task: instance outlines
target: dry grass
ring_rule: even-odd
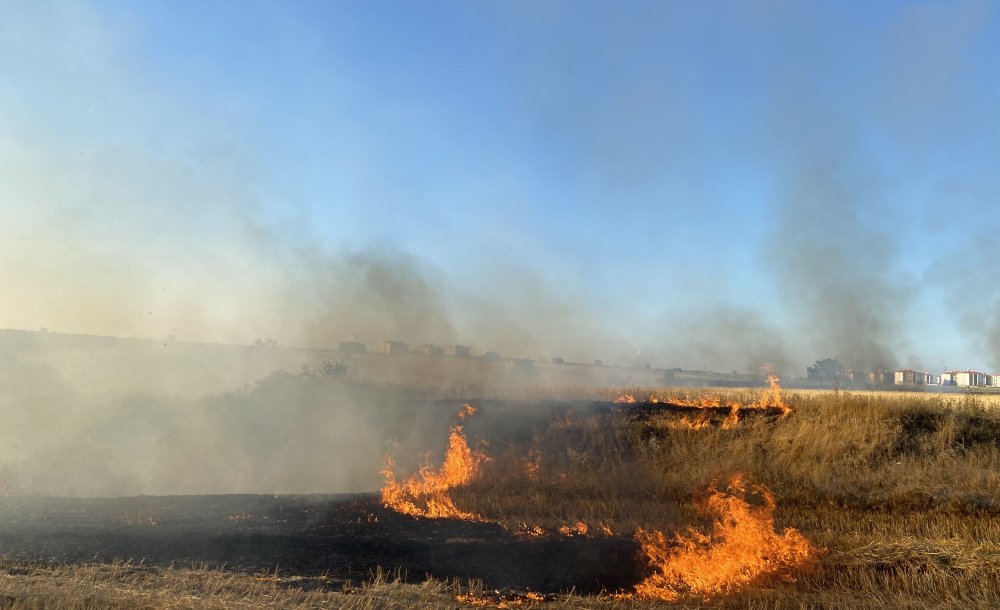
[[[685,601],[717,607],[1000,607],[1000,428],[1000,414],[992,397],[887,393],[841,393],[811,391],[791,393],[789,401],[796,411],[784,419],[748,415],[732,430],[719,425],[698,429],[676,427],[677,413],[557,422],[527,447],[510,447],[496,457],[481,479],[458,495],[459,505],[514,528],[521,523],[538,523],[549,529],[582,520],[590,524],[604,524],[625,535],[640,527],[669,530],[700,523],[691,509],[692,493],[728,473],[742,472],[771,489],[777,498],[776,524],[795,528],[826,551],[817,569],[792,583],[763,583],[724,598]],[[525,479],[523,456],[531,450],[542,451],[532,478]],[[724,398],[752,402],[754,391],[726,392]],[[672,391],[662,390],[656,396],[668,401]]]
[[[346,589],[318,580],[285,579],[192,569],[156,569],[125,565],[62,566],[54,567],[0,564],[0,608],[220,608],[450,608],[475,602],[511,607],[622,609],[654,607],[768,608],[995,608],[1000,606],[1000,416],[994,397],[884,393],[841,393],[810,391],[789,394],[794,413],[782,419],[751,412],[728,430],[720,421],[696,430],[677,425],[678,413],[628,413],[560,418],[526,442],[490,445],[490,457],[479,479],[452,494],[457,506],[517,529],[525,523],[551,530],[580,521],[629,537],[638,528],[677,531],[685,527],[706,525],[692,509],[692,495],[711,481],[737,471],[768,487],[777,499],[775,522],[779,529],[793,527],[824,551],[816,568],[788,579],[761,580],[725,596],[683,599],[670,603],[597,596],[560,595],[541,600],[493,596],[478,584],[429,581],[421,585],[406,584],[379,574],[366,585]],[[725,392],[725,399],[755,401],[756,390]],[[622,390],[579,392],[578,398],[608,398]],[[658,390],[660,399],[669,399],[670,390]]]
[[[975,398],[948,399],[939,397],[809,392],[789,398],[796,412],[785,418],[766,417],[750,412],[732,430],[718,424],[697,430],[674,426],[685,417],[667,411],[640,418],[621,415],[586,418],[568,416],[534,437],[531,443],[490,448],[493,458],[479,480],[457,494],[462,505],[511,525],[518,521],[551,527],[565,522],[604,520],[618,532],[657,525],[688,504],[691,491],[731,472],[747,472],[753,481],[769,486],[783,506],[794,505],[801,509],[832,504],[865,508],[920,509],[953,512],[1000,511],[1000,413]],[[755,401],[752,391],[725,395],[724,400]]]
[[[128,610],[215,610],[280,608],[284,610],[303,610],[335,608],[345,610],[422,608],[426,609],[453,608],[456,586],[436,581],[428,581],[421,585],[408,585],[383,573],[374,575],[368,582],[356,587],[329,588],[321,579],[280,578],[273,575],[249,575],[216,570],[170,568],[161,569],[129,564],[102,564],[47,567],[6,562],[0,565],[0,607],[20,610],[37,609],[86,610],[101,608]]]

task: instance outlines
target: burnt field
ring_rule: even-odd
[[[474,579],[491,588],[526,591],[598,593],[630,590],[652,571],[630,529],[613,532],[606,524],[600,533],[567,529],[566,524],[583,523],[578,515],[519,515],[520,524],[488,511],[474,518],[432,518],[403,514],[385,506],[378,493],[326,495],[270,495],[248,494],[148,496],[109,498],[0,497],[0,556],[9,560],[48,564],[129,563],[152,567],[201,566],[253,573],[269,572],[313,578],[331,588],[363,581],[380,569],[396,570],[408,581]],[[495,453],[468,484],[452,491],[466,504],[487,503],[501,488],[522,476],[519,454],[529,455],[553,430],[573,436],[559,454],[544,457],[553,479],[549,485],[529,473],[527,487],[546,487],[563,494],[574,464],[565,463],[565,449],[585,452],[589,426],[614,421],[643,425],[654,417],[673,417],[683,422],[693,408],[668,402],[629,403],[606,400],[546,400],[529,402],[497,399],[477,401],[478,413],[467,421],[467,433],[479,452]],[[441,437],[462,401],[442,400],[415,404],[408,421],[426,428],[419,436]],[[699,420],[706,425],[722,425],[735,417],[730,406],[698,407]],[[766,408],[744,411],[743,420],[777,418],[781,411]],[[585,478],[574,476],[571,485],[588,484]],[[408,467],[414,471],[419,464],[410,458]],[[440,450],[429,452],[436,460]]]
[[[380,492],[344,495],[189,495],[86,498],[0,497],[0,559],[18,566],[110,566],[112,582],[138,573],[153,583],[122,585],[129,595],[163,583],[184,583],[213,568],[250,578],[238,586],[254,587],[262,574],[295,589],[332,594],[396,571],[411,589],[379,589],[389,598],[417,593],[432,578],[434,600],[423,607],[454,607],[454,603],[546,603],[528,592],[585,594],[593,607],[632,607],[656,602],[731,607],[791,607],[835,605],[854,607],[995,607],[1000,561],[1000,418],[992,405],[975,400],[865,394],[802,393],[786,396],[776,387],[738,392],[614,391],[562,400],[422,400],[394,406],[391,427],[405,442],[385,444],[381,462],[366,465],[383,479]],[[556,595],[552,607],[578,600]],[[441,583],[478,583],[444,590]]]
[[[377,495],[325,496],[233,496],[147,497],[99,499],[7,498],[0,500],[0,548],[5,559],[55,564],[123,561],[150,566],[192,566],[320,577],[328,586],[364,581],[380,568],[399,569],[409,580],[422,581],[429,575],[439,579],[479,579],[491,587],[543,591],[624,589],[641,580],[645,568],[639,559],[639,546],[629,538],[593,538],[561,536],[534,538],[518,537],[497,524],[446,519],[419,519],[398,514],[382,507]]]

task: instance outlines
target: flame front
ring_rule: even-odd
[[[699,512],[714,519],[708,534],[692,529],[669,540],[662,532],[637,530],[636,537],[656,572],[635,587],[638,597],[666,600],[673,600],[685,595],[710,595],[728,592],[768,575],[789,575],[792,570],[807,568],[813,564],[820,551],[795,529],[787,528],[780,536],[774,529],[774,498],[764,486],[747,484],[740,474],[731,478],[723,490],[710,486],[707,497],[696,504]],[[747,497],[757,497],[759,505],[750,504]]]
[[[579,521],[572,526],[568,525],[564,525],[559,528],[559,532],[564,536],[586,536],[589,529],[588,525],[584,521]]]
[[[503,592],[499,590],[495,590],[478,594],[471,592],[454,596],[457,602],[476,607],[491,607],[503,609],[518,607],[526,604],[533,607],[541,602],[554,601],[554,596],[531,592],[518,593],[512,592]]]
[[[482,520],[480,516],[457,508],[448,493],[451,488],[468,483],[477,475],[480,464],[485,460],[485,455],[469,448],[461,423],[451,427],[448,446],[442,466],[437,469],[428,464],[423,465],[418,472],[398,483],[395,476],[395,462],[387,454],[382,472],[386,483],[381,490],[381,500],[385,507],[407,515],[431,518],[450,518],[468,520]],[[460,420],[475,413],[475,409],[469,405],[464,405],[458,416]]]
[[[740,410],[766,410],[771,409],[780,411],[782,417],[789,415],[793,410],[785,401],[778,377],[770,371],[766,378],[768,386],[757,399],[751,402],[740,402],[732,400],[725,400],[722,396],[711,394],[703,394],[699,396],[687,397],[665,394],[651,393],[641,400],[637,399],[634,394],[622,393],[613,402],[623,404],[634,404],[640,402],[647,404],[666,404],[676,407],[695,409],[711,409],[728,408],[730,412],[722,424],[722,429],[732,429],[738,426],[740,419]],[[686,418],[674,425],[666,426],[672,428],[697,430],[711,427],[711,423],[703,416],[693,420]]]
[[[666,402],[672,405],[699,409],[712,408],[727,408],[731,410],[730,419],[738,419],[738,411],[743,410],[775,409],[780,411],[783,416],[790,414],[793,410],[786,403],[779,383],[780,379],[773,373],[769,373],[766,378],[768,385],[758,399],[752,402],[744,403],[733,401],[725,401],[719,396],[707,394],[691,398],[672,397],[664,399],[652,395],[647,402],[654,403]]]

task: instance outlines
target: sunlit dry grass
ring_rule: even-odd
[[[422,585],[406,585],[384,574],[374,575],[367,583],[354,587],[326,587],[312,579],[279,578],[271,575],[258,576],[215,570],[175,568],[160,569],[130,564],[109,564],[50,566],[3,562],[0,566],[0,607],[14,609],[48,609],[71,610],[97,609],[144,610],[194,610],[279,608],[283,610],[303,610],[334,608],[346,610],[380,608],[454,608],[452,590],[442,582],[430,581]]]
[[[816,569],[800,575],[794,583],[762,583],[705,603],[721,607],[797,607],[810,605],[852,607],[1000,607],[1000,417],[994,397],[885,392],[840,392],[804,391],[787,395],[794,412],[785,418],[746,414],[737,426],[680,427],[673,425],[681,415],[665,411],[639,416],[560,420],[534,439],[531,447],[510,447],[489,465],[483,478],[457,494],[460,505],[513,527],[520,523],[539,523],[551,531],[561,523],[601,523],[623,536],[639,528],[677,529],[700,522],[691,509],[693,492],[736,471],[773,491],[777,501],[776,525],[796,529],[825,551]],[[518,459],[530,450],[540,451],[532,479],[522,476]],[[719,392],[728,400],[754,400],[755,390]],[[691,390],[655,390],[658,400],[688,396]],[[705,600],[686,599],[680,603],[695,604]]]
[[[612,596],[506,597],[486,591],[476,582],[408,584],[375,574],[368,584],[348,587],[316,579],[281,578],[192,569],[157,569],[126,565],[56,566],[0,564],[0,608],[302,608],[448,608],[479,604],[507,607],[578,608],[708,607],[719,608],[1000,608],[1000,414],[995,397],[945,394],[796,391],[785,395],[794,412],[784,417],[761,412],[743,413],[737,426],[723,427],[721,414],[700,427],[675,425],[682,413],[622,410],[598,415],[562,414],[527,442],[492,443],[478,479],[451,491],[457,507],[517,530],[534,525],[556,536],[560,526],[586,523],[589,535],[632,536],[638,528],[673,533],[708,525],[694,508],[698,491],[737,472],[774,493],[776,531],[793,528],[822,551],[812,569],[759,580],[719,596],[682,596],[671,603]],[[726,400],[755,401],[761,389],[722,390]],[[577,399],[614,399],[624,388],[579,392]],[[693,394],[693,390],[654,390],[660,400]]]

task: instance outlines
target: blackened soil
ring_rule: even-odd
[[[113,498],[105,499],[0,498],[0,555],[11,559],[63,563],[124,560],[152,565],[205,566],[309,576],[327,575],[331,582],[364,581],[376,568],[400,569],[409,580],[421,580],[429,575],[439,578],[480,578],[489,587],[555,592],[574,588],[581,592],[627,589],[642,579],[645,569],[635,542],[629,539],[551,536],[539,538],[517,537],[496,524],[437,519],[415,519],[385,510],[374,496],[274,496],[234,495]]]

